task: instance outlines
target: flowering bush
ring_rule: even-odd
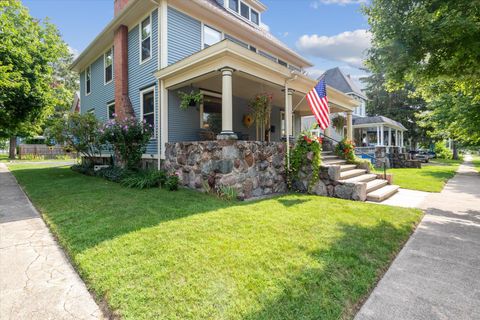
[[[298,178],[299,173],[302,167],[306,165],[311,165],[312,171],[312,178],[309,185],[311,186],[318,181],[321,162],[322,141],[321,137],[317,137],[310,132],[302,132],[297,140],[295,146],[290,153],[290,167],[288,183],[289,183],[289,187],[292,187],[292,181]]]
[[[354,142],[345,138],[337,144],[335,148],[335,154],[341,158],[346,160],[349,161],[354,161],[355,159],[355,153],[354,151],[355,147]]]
[[[142,156],[151,137],[154,129],[144,121],[140,122],[136,118],[132,117],[124,119],[118,119],[114,114],[115,118],[106,122],[100,130],[103,142],[109,144],[113,147],[117,161],[123,167],[130,169],[137,169]]]

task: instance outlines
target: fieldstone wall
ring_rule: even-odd
[[[312,171],[311,166],[304,166],[299,174],[299,179],[293,183],[293,188],[301,192],[323,196],[334,197],[344,199],[361,201],[365,201],[367,196],[366,193],[366,183],[362,182],[344,182],[340,181],[340,173],[341,171],[340,166],[321,166],[319,176],[319,180],[312,185],[310,183],[312,176]],[[369,167],[367,166],[365,168],[369,173]]]
[[[239,199],[246,199],[278,193],[283,193],[287,191],[285,168],[285,160],[286,148],[285,143],[249,141],[232,141],[224,140],[220,141],[188,142],[170,143],[166,144],[166,158],[163,167],[171,174],[177,174],[181,185],[198,190],[204,190],[206,185],[213,189],[222,186],[235,187]]]

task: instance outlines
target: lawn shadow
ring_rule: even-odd
[[[182,219],[193,215],[211,212],[234,206],[244,206],[252,203],[238,202],[227,202],[206,194],[186,189],[173,192],[157,188],[141,190],[126,188],[117,183],[110,182],[97,177],[87,176],[71,171],[70,168],[50,167],[46,168],[23,168],[13,172],[18,181],[22,185],[36,207],[42,212],[47,223],[53,224],[52,230],[57,233],[62,243],[75,254],[96,246],[102,242],[116,238],[125,234],[177,219]]]
[[[283,292],[273,300],[263,301],[262,309],[247,315],[242,318],[252,320],[287,319],[351,319],[359,309],[377,282],[388,268],[391,262],[411,234],[413,226],[406,223],[398,228],[388,222],[381,222],[373,227],[367,227],[344,224],[339,227],[342,235],[332,243],[328,250],[320,250],[308,253],[318,262],[318,267],[303,270],[295,276],[285,281]]]
[[[294,207],[292,206],[298,205],[311,201],[311,199],[277,199],[277,201],[286,207]]]

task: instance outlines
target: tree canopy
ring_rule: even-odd
[[[27,9],[17,0],[0,0],[0,137],[11,137],[19,135],[26,135],[41,132],[43,122],[54,110],[57,105],[64,104],[66,99],[70,99],[65,93],[65,82],[58,79],[56,72],[56,65],[63,59],[70,57],[69,49],[62,39],[56,27],[47,21],[40,21],[31,17]]]
[[[368,67],[375,73],[381,73],[385,75],[388,90],[403,89],[406,83],[412,84],[416,89],[416,93],[427,102],[427,110],[421,115],[422,125],[431,126],[435,129],[429,131],[433,135],[449,137],[467,144],[480,144],[480,138],[480,57],[480,1],[464,0],[372,0],[370,5],[365,7],[364,11],[368,17],[372,35],[372,48],[369,52]]]

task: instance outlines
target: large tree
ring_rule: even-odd
[[[387,90],[384,76],[380,73],[374,73],[369,76],[361,79],[365,85],[366,94],[368,99],[367,104],[367,113],[371,115],[384,115],[403,124],[408,130],[405,137],[411,138],[412,144],[415,145],[418,143],[427,143],[425,128],[418,125],[417,119],[417,115],[424,112],[426,108],[426,104],[424,100],[415,96],[415,88],[411,85],[405,85],[403,88],[394,90]]]
[[[364,8],[370,23],[372,35],[372,48],[369,53],[368,66],[373,72],[384,73],[390,90],[401,89],[408,83],[414,84],[417,92],[427,103],[427,108],[422,117],[423,123],[434,127],[430,134],[455,139],[465,144],[480,144],[480,138],[480,79],[480,0],[372,0],[370,5]]]
[[[10,157],[14,157],[15,137],[19,135],[27,135],[41,132],[43,122],[54,110],[59,98],[58,89],[59,83],[54,76],[55,64],[61,58],[69,55],[68,48],[62,39],[56,27],[47,21],[42,22],[31,17],[27,9],[17,0],[0,0],[0,120],[0,137],[9,137],[11,142]]]

